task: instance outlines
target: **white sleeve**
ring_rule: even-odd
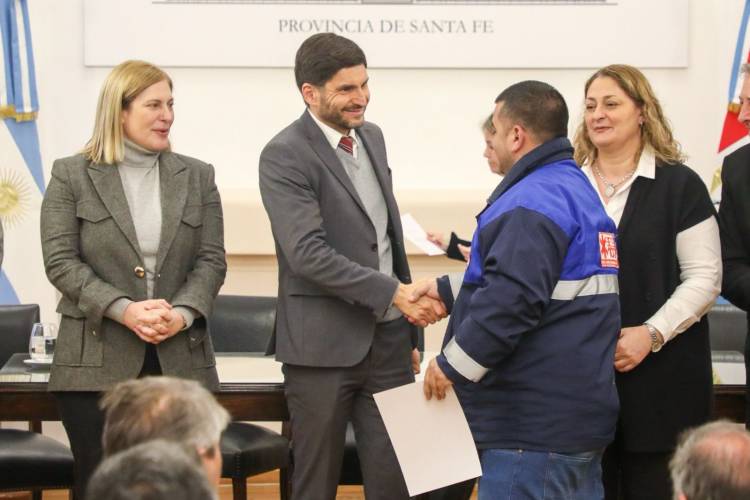
[[[458,272],[450,273],[446,276],[448,276],[450,285],[454,300],[456,299],[458,295],[462,285],[464,277],[464,271]]]
[[[659,331],[666,342],[685,330],[700,319],[711,307],[720,293],[722,277],[721,249],[718,225],[715,217],[711,217],[679,233],[676,238],[676,250],[680,268],[680,283],[671,296],[664,304],[647,322]]]

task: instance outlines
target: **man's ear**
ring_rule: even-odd
[[[527,133],[525,129],[519,125],[513,125],[511,131],[511,135],[512,141],[510,151],[514,153],[518,152],[523,148],[526,143],[528,139]]]
[[[313,85],[309,83],[303,83],[301,89],[301,93],[304,100],[308,106],[317,106],[319,98],[319,93],[318,88]]]

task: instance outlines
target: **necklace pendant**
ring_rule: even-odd
[[[609,198],[611,198],[615,193],[616,189],[614,185],[610,184],[606,184],[605,191],[605,195]]]

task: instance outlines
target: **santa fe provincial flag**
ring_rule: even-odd
[[[41,308],[43,321],[54,321],[55,292],[45,276],[40,243],[40,208],[45,186],[36,121],[38,104],[27,0],[0,0],[0,136],[0,217],[4,231],[4,257],[0,274],[0,304],[37,303]]]

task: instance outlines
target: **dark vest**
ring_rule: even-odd
[[[639,177],[633,183],[618,230],[620,302],[623,327],[640,326],[663,305],[680,283],[680,272],[676,249],[676,235],[716,214],[704,183],[697,174],[684,165],[656,165],[655,180]],[[684,429],[702,424],[710,418],[712,399],[712,375],[707,316],[665,344],[661,351],[649,354],[640,365],[630,372],[617,374],[617,383],[621,404],[621,410],[618,431],[622,433],[626,450],[634,452],[665,452],[674,448],[677,437]]]

